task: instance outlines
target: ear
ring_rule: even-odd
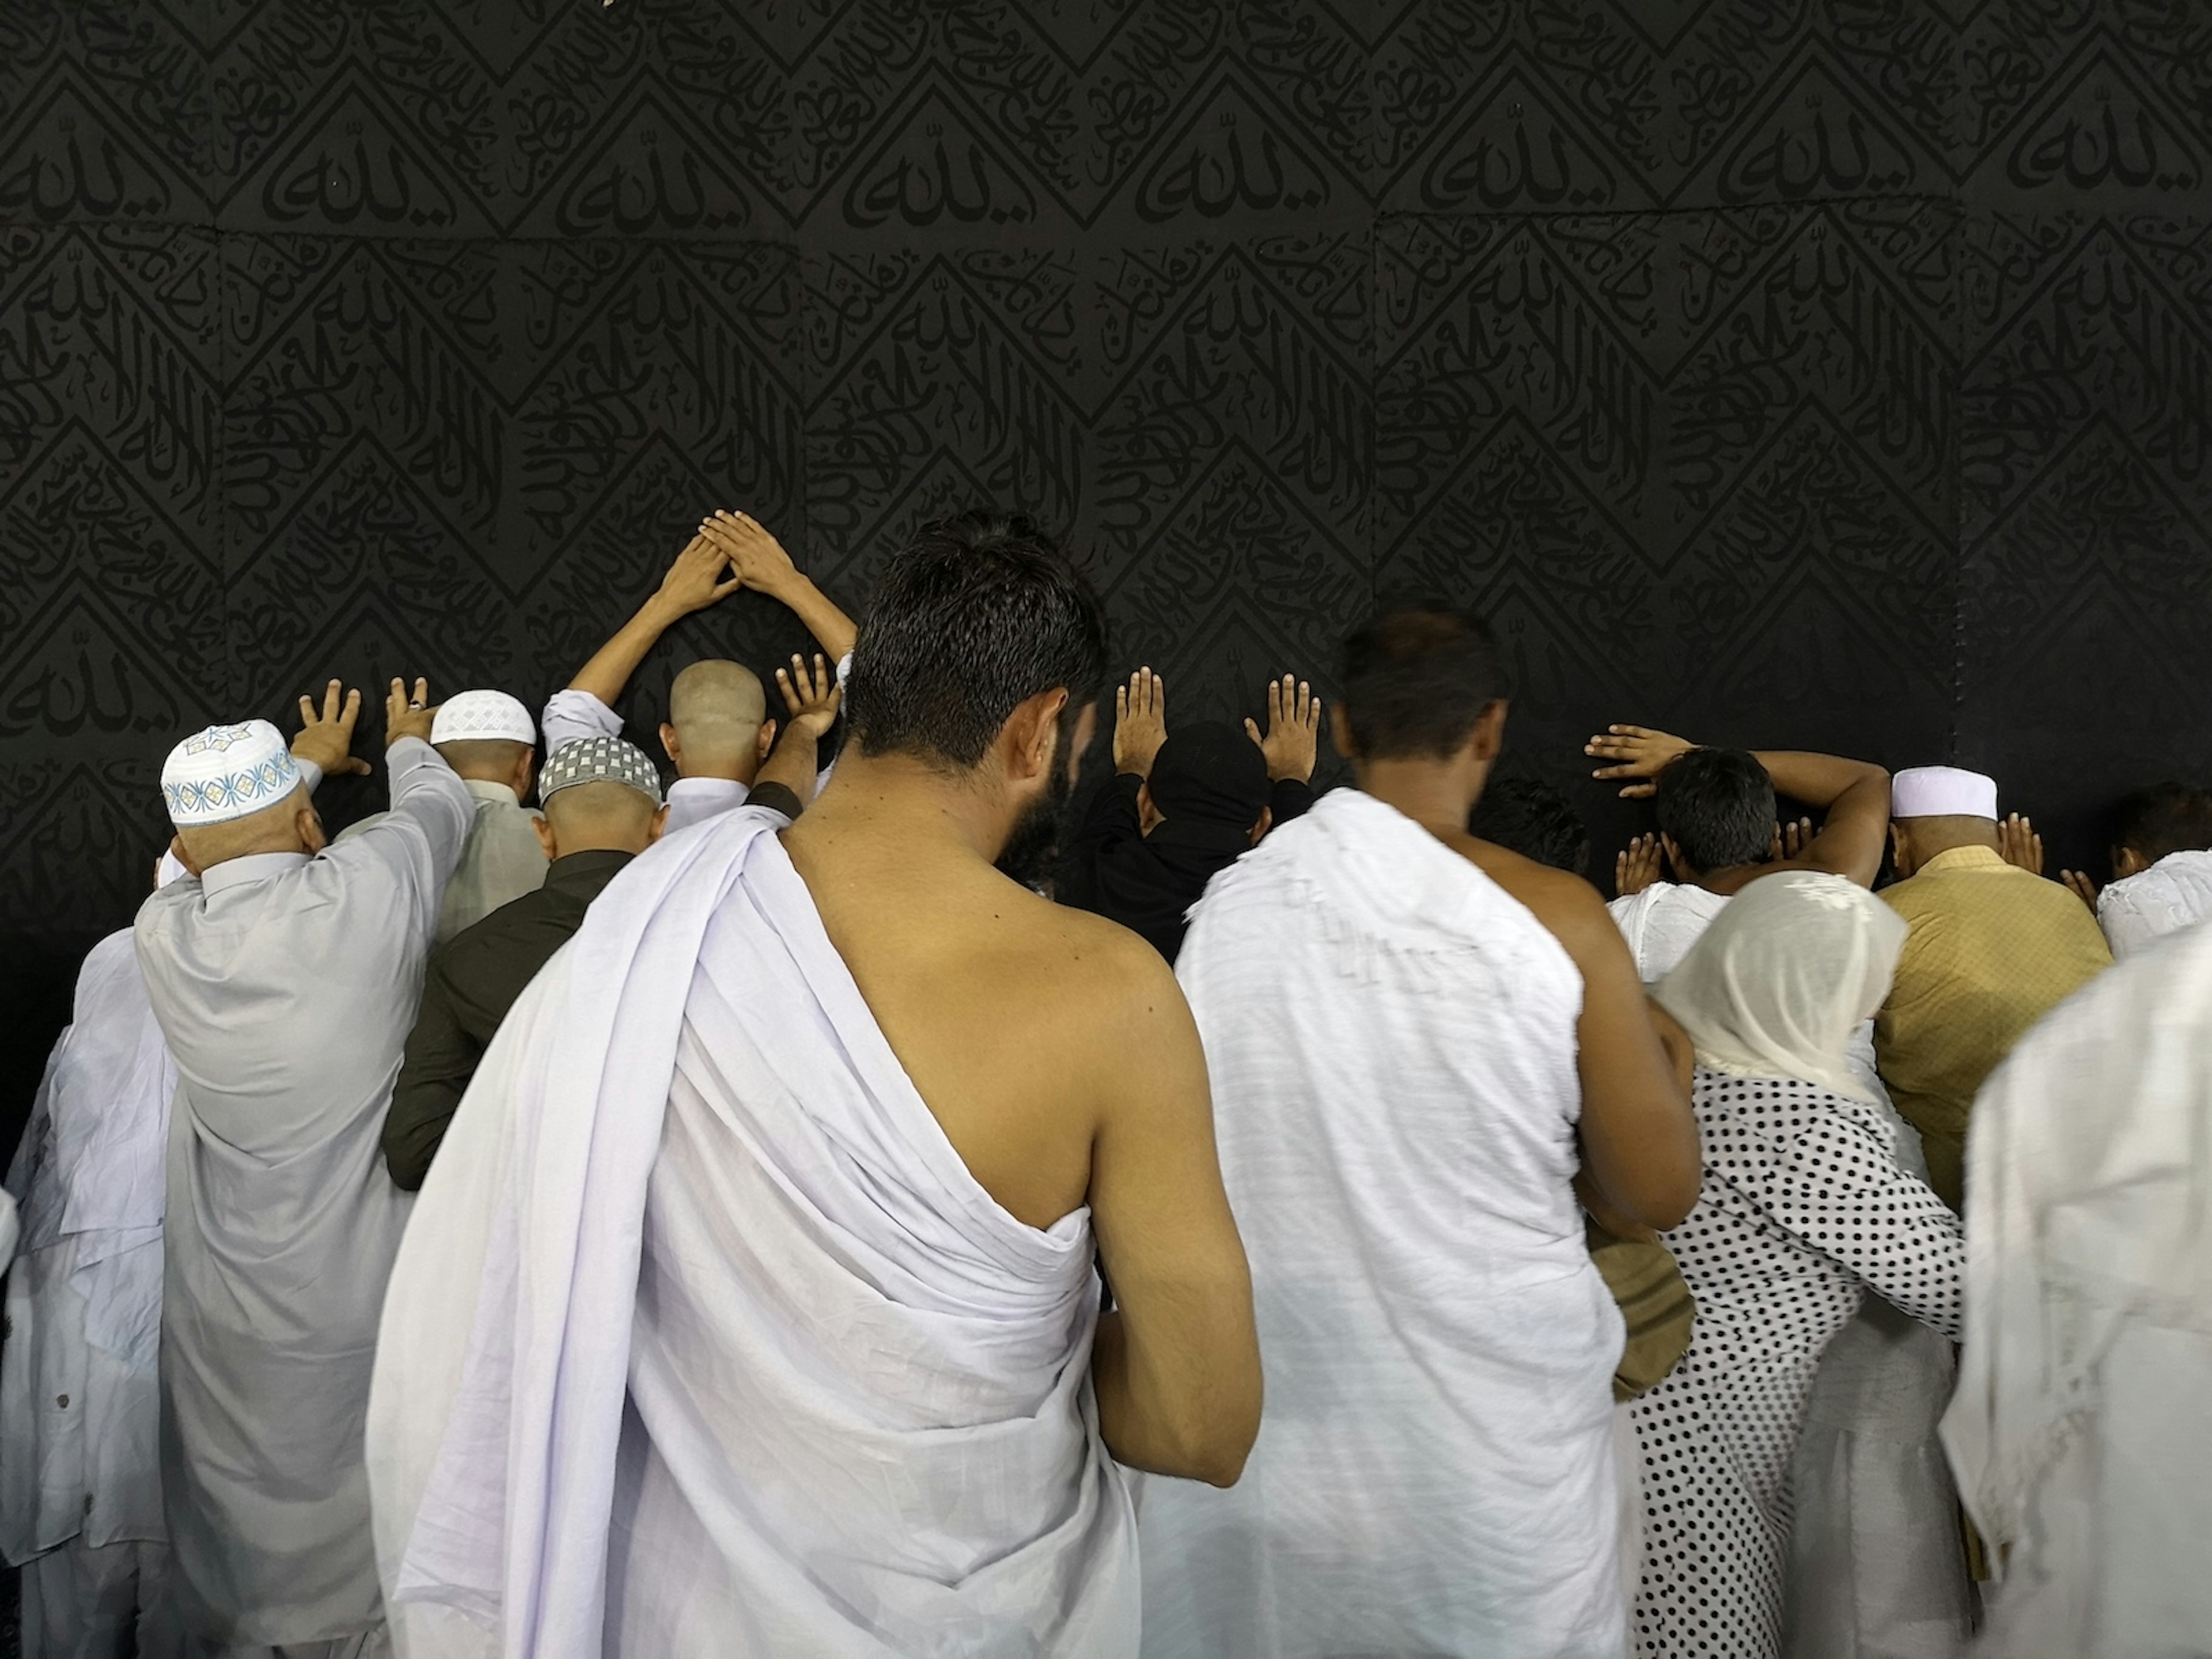
[[[518,762],[515,772],[511,781],[511,786],[520,801],[526,801],[530,797],[536,774],[536,757],[533,750],[526,750]]]
[[[1339,757],[1348,762],[1358,759],[1347,704],[1339,702],[1330,706],[1330,732],[1332,745]]]
[[[203,875],[203,869],[192,855],[180,831],[173,836],[170,850],[180,864],[196,878]],[[157,860],[156,872],[158,879],[159,864]]]
[[[665,752],[671,762],[681,770],[680,743],[676,728],[669,723],[664,722],[659,726],[659,735]]]
[[[773,719],[766,719],[763,722],[757,735],[756,749],[757,759],[764,763],[771,751],[778,730],[778,722]]]
[[[325,849],[329,842],[319,815],[310,804],[297,809],[295,822],[295,832],[307,854],[312,856]]]
[[[1273,822],[1271,806],[1263,807],[1249,834],[1250,844],[1256,845],[1270,830]]]
[[[2138,850],[2131,847],[2119,847],[2112,849],[2112,862],[2115,879],[2124,879],[2139,873],[2149,866],[2148,863]]]
[[[1893,863],[1900,878],[1910,875],[1910,835],[1898,820],[1893,819],[1889,825],[1889,838]]]
[[[1661,832],[1659,841],[1669,870],[1678,882],[1685,879],[1686,867],[1680,854],[1678,843],[1669,835]]]
[[[1077,717],[1064,763],[1066,777],[1071,788],[1079,781],[1082,762],[1096,735],[1098,718],[1098,705],[1096,701],[1085,704]]]
[[[556,836],[550,819],[542,814],[532,817],[532,829],[549,863],[560,857]]]
[[[1501,751],[1508,705],[1504,699],[1495,699],[1485,708],[1475,724],[1472,736],[1474,758],[1486,763],[1494,761]]]
[[[1043,775],[1052,763],[1060,716],[1069,699],[1065,687],[1035,695],[1017,707],[1004,727],[1009,780],[1023,783]]]
[[[665,833],[670,809],[665,803],[653,817],[649,823],[647,845],[650,846],[658,842]]]

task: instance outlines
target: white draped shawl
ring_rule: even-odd
[[[973,1179],[888,1047],[775,835],[781,817],[744,808],[665,839],[610,884],[571,943],[516,1004],[481,1067],[422,1193],[386,1302],[368,1436],[380,1564],[400,1644],[413,1654],[784,1653],[1127,1655],[1137,1638],[1134,1524],[1122,1483],[1096,1433],[1086,1376],[1097,1304],[1087,1209],[1040,1233],[1006,1213]]]
[[[1942,1428],[1966,1504],[1989,1541],[2011,1549],[1994,1620],[2008,1656],[2198,1653],[2212,1625],[2212,1577],[2203,1571],[2206,1538],[2212,1537],[2212,1439],[2204,1433],[2206,1399],[2212,1395],[2212,924],[2201,924],[2151,945],[2094,981],[2035,1026],[1984,1084],[1974,1105],[1966,1172],[1966,1328],[1958,1388]]]

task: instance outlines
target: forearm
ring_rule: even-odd
[[[657,592],[580,668],[568,684],[571,690],[587,692],[611,706],[619,698],[645,656],[680,617]]]
[[[1878,780],[1886,788],[1887,775],[1881,767],[1839,757],[1808,751],[1754,750],[1753,755],[1768,772],[1777,794],[1824,811],[1833,806],[1847,791]]]
[[[818,775],[818,744],[815,739],[794,729],[787,729],[757,775],[750,789],[756,797],[763,789],[781,789],[803,805],[811,800]]]
[[[1249,1388],[1182,1389],[1183,1409],[1177,1411],[1166,1403],[1174,1392],[1150,1369],[1131,1340],[1122,1312],[1117,1309],[1100,1315],[1092,1353],[1092,1378],[1103,1440],[1118,1462],[1151,1473],[1199,1480],[1223,1487],[1235,1483],[1248,1456],[1259,1418],[1257,1354],[1254,1355]]]
[[[795,572],[768,594],[786,605],[799,617],[833,664],[851,653],[857,638],[857,627],[848,615],[802,573]]]

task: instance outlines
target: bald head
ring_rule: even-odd
[[[765,690],[759,678],[743,665],[726,659],[708,659],[692,664],[677,674],[671,689],[669,719],[660,728],[664,746],[681,775],[730,778],[750,783],[761,761],[767,738]]]

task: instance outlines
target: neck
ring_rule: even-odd
[[[566,836],[560,839],[553,860],[556,861],[582,854],[596,852],[614,852],[634,856],[642,852],[647,843],[641,836],[602,838],[589,836],[579,837],[573,845]]]
[[[854,835],[884,836],[914,854],[973,858],[988,865],[997,858],[1011,831],[1012,817],[1001,802],[966,779],[906,755],[865,757],[850,747],[841,757],[828,784],[788,836],[818,842]]]
[[[1486,779],[1487,764],[1471,769],[1459,759],[1393,758],[1355,763],[1355,776],[1359,789],[1440,836],[1465,836],[1468,817]]]
[[[512,772],[496,773],[479,768],[461,767],[454,769],[456,775],[465,781],[480,781],[501,786],[513,791],[515,781]]]
[[[740,755],[718,755],[711,753],[696,757],[688,749],[677,766],[679,777],[688,779],[709,779],[738,782],[750,787],[757,775],[760,762],[756,750],[749,749]]]

